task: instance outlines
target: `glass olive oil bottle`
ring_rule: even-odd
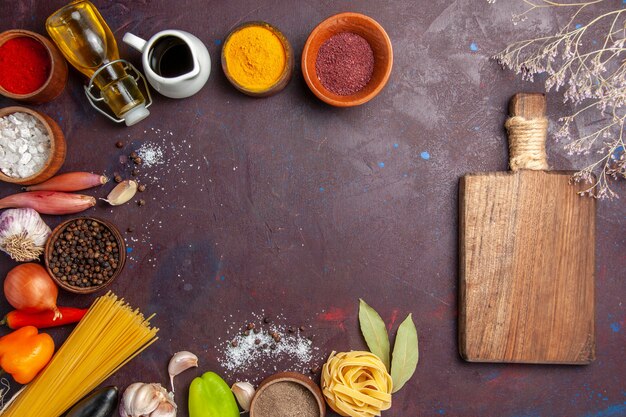
[[[146,101],[138,86],[135,78],[127,73],[128,64],[120,59],[116,41],[110,29],[94,5],[86,0],[77,0],[60,9],[49,17],[46,22],[46,29],[65,57],[74,67],[86,76],[90,78],[90,82],[97,87],[104,102],[108,106],[118,119],[123,119],[128,126],[136,123],[149,115],[146,105]]]

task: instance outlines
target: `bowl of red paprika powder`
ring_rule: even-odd
[[[19,29],[15,29],[0,33],[0,94],[4,96],[15,100],[33,104],[47,103],[57,97],[63,90],[67,82],[68,74],[67,64],[60,52],[47,38],[34,32]]]
[[[364,104],[378,95],[388,81],[393,63],[393,51],[390,39],[383,27],[373,19],[363,14],[348,12],[331,16],[314,28],[304,46],[301,65],[303,76],[310,90],[320,99],[328,104],[339,107],[350,107]]]

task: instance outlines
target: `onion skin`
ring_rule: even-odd
[[[0,209],[9,208],[31,208],[42,214],[58,215],[71,214],[81,212],[96,205],[96,198],[84,195],[61,192],[49,191],[30,191],[11,195],[4,198],[0,199]]]
[[[55,176],[42,183],[25,187],[24,191],[57,191],[70,192],[83,190],[106,184],[109,179],[105,176],[88,172],[71,172]]]
[[[56,304],[58,293],[58,288],[48,273],[41,265],[34,263],[25,263],[14,267],[7,275],[4,281],[4,293],[7,300],[15,309],[31,313],[51,310],[55,313],[53,320],[59,319],[62,315]]]

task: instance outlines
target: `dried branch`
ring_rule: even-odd
[[[572,102],[577,108],[574,113],[559,120],[562,124],[555,136],[557,140],[569,141],[565,147],[569,154],[587,155],[593,151],[603,156],[599,160],[575,174],[574,179],[592,184],[584,193],[599,198],[613,198],[618,196],[610,189],[610,181],[626,178],[626,163],[623,131],[626,118],[626,60],[624,56],[626,40],[626,9],[612,10],[590,18],[586,24],[573,25],[574,19],[580,18],[582,10],[606,0],[597,0],[573,3],[568,3],[546,0],[522,0],[528,7],[523,13],[513,16],[514,23],[523,21],[532,10],[550,7],[573,8],[574,12],[565,26],[556,34],[512,43],[494,57],[502,66],[513,70],[527,80],[533,80],[534,75],[544,73],[548,75],[545,84],[546,91],[564,89],[564,102]],[[572,122],[586,114],[598,114],[602,117],[594,131],[578,138],[573,138],[570,129]],[[591,37],[596,33],[602,33],[600,41]]]

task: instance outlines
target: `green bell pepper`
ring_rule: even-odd
[[[234,395],[225,381],[220,376],[213,372],[206,372],[200,377],[196,377],[192,382],[189,389],[189,413],[190,417],[239,417],[239,409]]]

